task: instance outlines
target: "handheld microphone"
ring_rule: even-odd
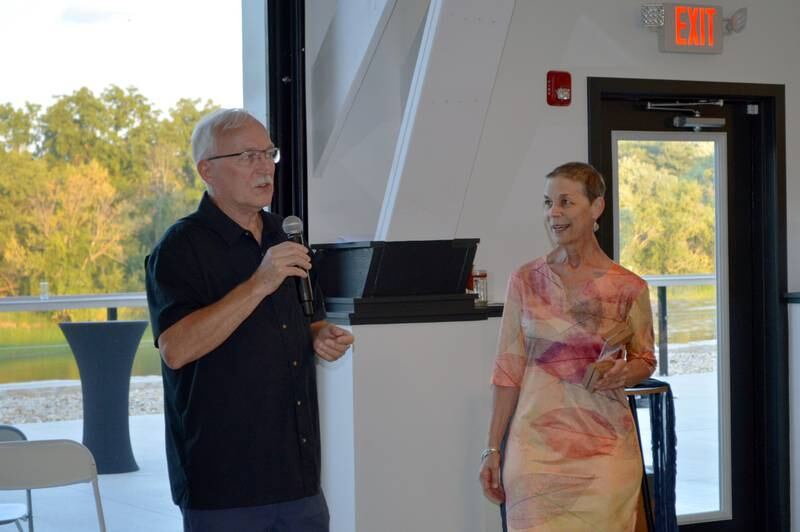
[[[312,286],[309,278],[296,277],[296,283],[298,298],[303,310],[305,316],[309,317],[314,314]],[[291,241],[306,246],[303,237],[303,222],[298,216],[289,216],[284,219],[282,226],[283,230]]]

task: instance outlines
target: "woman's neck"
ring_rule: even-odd
[[[578,269],[582,267],[588,267],[607,268],[610,260],[600,247],[594,235],[585,241],[558,246],[548,257],[548,262],[572,269]]]

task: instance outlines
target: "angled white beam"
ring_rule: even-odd
[[[336,9],[310,71],[309,82],[310,109],[313,114],[310,134],[311,158],[311,173],[318,177],[324,175],[326,166],[349,114],[396,4],[397,0],[384,0],[382,7],[375,8],[375,2],[367,2],[351,1],[337,2]]]

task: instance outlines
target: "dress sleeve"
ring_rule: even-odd
[[[628,317],[628,322],[634,334],[629,342],[626,346],[628,360],[638,359],[646,363],[651,369],[655,369],[656,365],[656,359],[654,355],[654,341],[653,324],[648,285],[644,284],[638,295],[631,305]]]
[[[521,322],[523,311],[523,304],[519,285],[520,280],[516,275],[512,275],[509,281],[507,291],[500,328],[496,358],[491,383],[497,386],[510,387],[521,387],[527,360]]]

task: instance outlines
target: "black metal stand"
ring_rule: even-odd
[[[646,472],[644,466],[644,457],[637,411],[636,395],[629,395],[628,400],[632,413],[634,422],[636,427],[637,438],[639,443],[640,453],[642,460],[643,473],[642,478],[641,490],[644,507],[644,512],[648,531],[655,532],[655,519],[653,513],[653,506]]]
[[[648,532],[677,532],[677,521],[675,513],[675,441],[674,412],[671,406],[671,393],[669,383],[650,378],[634,387],[625,390],[635,425],[642,458],[643,471],[641,488],[645,519]],[[646,399],[650,408],[653,451],[653,468],[654,488],[652,493],[644,467],[644,453],[637,410],[637,397]]]

